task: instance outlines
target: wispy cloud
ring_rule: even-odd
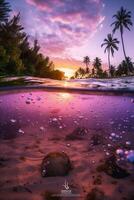
[[[101,15],[101,10],[103,6],[102,0],[63,0],[25,0],[28,4],[36,9],[36,13],[31,11],[31,18],[30,22],[31,24],[29,30],[32,36],[38,35],[42,48],[42,50],[45,54],[50,55],[53,57],[57,57],[61,56],[66,57],[70,56],[70,50],[80,46],[87,42],[87,40],[97,32],[97,30],[102,24],[105,18],[105,17]]]

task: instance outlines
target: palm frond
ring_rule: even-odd
[[[117,11],[117,13],[113,15],[113,18],[115,18],[115,21],[110,25],[113,26],[114,26],[113,31],[113,33],[117,32],[115,31],[119,29],[121,32],[122,33],[123,33],[123,29],[126,28],[129,30],[130,30],[130,27],[128,27],[133,25],[133,24],[131,20],[131,11],[126,11],[128,10],[124,9],[124,7],[121,7],[119,11]]]

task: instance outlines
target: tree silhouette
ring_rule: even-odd
[[[64,78],[64,73],[59,70],[54,70],[54,66],[53,62],[48,58],[50,57],[46,57],[41,53],[39,52],[40,48],[39,44],[37,39],[34,40],[34,43],[32,47],[29,43],[29,38],[25,32],[23,27],[20,22],[20,14],[19,14],[8,20],[3,23],[0,23],[0,75],[29,75],[43,77],[47,78],[47,77],[55,79],[60,79],[60,80]]]
[[[114,26],[113,33],[114,33],[118,30],[120,31],[122,44],[124,55],[126,61],[127,58],[125,48],[123,35],[124,31],[124,28],[128,29],[130,32],[130,26],[134,25],[133,24],[131,20],[131,13],[132,12],[128,11],[122,7],[121,7],[119,11],[114,15],[113,14],[113,18],[116,20],[110,25],[113,26]]]
[[[20,48],[20,44],[21,44],[26,35],[23,31],[23,28],[21,24],[20,23],[20,14],[19,14],[15,16],[10,20],[5,23],[2,23],[0,27],[0,43],[3,47],[4,48],[7,55],[9,57],[7,65],[5,67],[6,73],[9,74],[15,74],[19,75],[23,70],[24,68],[24,66],[21,59],[20,58],[21,52]]]
[[[81,66],[79,69],[78,67],[78,69],[75,73],[75,78],[83,78],[84,77],[86,72],[85,71]]]
[[[102,63],[101,59],[97,57],[96,57],[93,62],[93,66],[95,70],[93,71],[95,71],[97,76],[101,76],[102,72],[103,72],[101,67]]]
[[[84,62],[86,66],[86,73],[89,73],[89,69],[90,59],[88,56],[85,56],[83,60],[83,64]]]
[[[117,38],[113,38],[113,35],[109,34],[108,34],[106,39],[105,37],[103,44],[102,43],[101,47],[105,46],[105,48],[104,52],[106,53],[107,51],[108,55],[108,59],[109,71],[110,71],[111,64],[110,63],[110,55],[112,54],[113,57],[114,55],[114,50],[117,50],[118,52],[118,48],[117,44],[119,44],[119,40],[118,42]]]
[[[75,78],[78,78],[79,75],[77,70],[74,75]]]
[[[0,23],[4,22],[8,20],[9,12],[11,11],[10,6],[10,4],[4,0],[0,0]]]
[[[114,77],[116,73],[116,69],[115,66],[111,65],[110,72],[111,77]]]

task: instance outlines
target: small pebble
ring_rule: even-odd
[[[13,123],[14,123],[18,120],[13,119],[9,120]]]

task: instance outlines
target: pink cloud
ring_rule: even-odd
[[[97,32],[98,26],[102,24],[105,18],[105,17],[101,15],[102,0],[63,0],[25,0],[28,4],[35,7],[37,13],[33,12],[31,18],[35,19],[36,18],[39,20],[33,20],[31,31],[31,36],[35,30],[34,34],[38,34],[40,43],[42,48],[42,50],[45,54],[58,56],[59,55],[65,56],[69,56],[69,49],[81,46],[85,42],[95,33]]]

